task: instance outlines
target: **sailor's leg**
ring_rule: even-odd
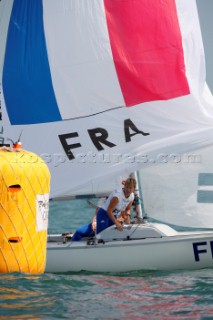
[[[94,233],[92,229],[92,224],[90,223],[78,228],[72,237],[72,241],[78,241],[82,240],[83,237],[87,237],[95,235],[94,234]]]
[[[109,218],[107,212],[101,208],[100,208],[97,213],[97,227],[96,232],[97,234],[104,230],[104,229],[108,228],[110,219]]]

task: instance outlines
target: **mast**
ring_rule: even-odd
[[[139,177],[139,173],[138,172],[134,172],[130,174],[130,177],[134,178],[136,181],[137,185],[137,189],[135,191],[135,195],[136,201],[137,203],[137,199],[138,197],[137,210],[137,217],[139,218],[143,218],[144,213],[145,214],[144,210],[142,194],[141,187],[141,185]]]

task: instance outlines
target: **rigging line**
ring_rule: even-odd
[[[88,199],[87,202],[89,205],[95,209],[97,208],[97,205],[93,203],[93,202]]]
[[[112,111],[122,108],[124,108],[124,106],[119,106],[117,107],[108,109],[108,110],[101,111],[96,113],[93,113],[89,115],[82,116],[66,119],[62,119],[62,121],[67,121],[79,119],[92,117],[96,115]]]
[[[134,230],[130,233],[132,234],[129,234],[130,241],[133,234],[134,234],[142,223],[133,223],[136,224],[136,228],[134,228]]]

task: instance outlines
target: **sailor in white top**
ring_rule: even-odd
[[[96,232],[98,233],[102,231],[108,227],[114,224],[115,224],[118,230],[122,231],[123,228],[119,218],[121,217],[121,211],[124,216],[130,215],[130,211],[132,203],[134,199],[134,193],[136,186],[136,180],[132,178],[128,178],[125,182],[124,188],[123,188],[119,190],[114,190],[109,196],[102,206],[98,211],[97,216],[97,228]]]

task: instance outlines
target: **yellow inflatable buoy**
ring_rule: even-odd
[[[49,170],[44,161],[35,154],[21,149],[20,145],[16,144],[12,147],[1,147],[0,150],[0,273],[17,272],[21,272],[35,274],[44,273],[46,264],[46,251],[49,204],[50,180],[50,175]]]

